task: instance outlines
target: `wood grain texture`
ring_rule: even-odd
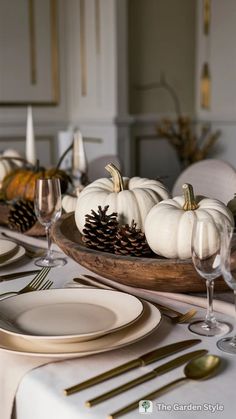
[[[80,234],[76,226],[73,212],[62,216],[54,225],[52,229],[52,236],[57,245],[69,256],[81,265],[89,269],[93,272],[97,274],[116,281],[121,284],[154,290],[170,292],[198,292],[206,290],[205,281],[198,276],[190,260],[182,260],[159,258],[140,258],[123,256],[119,256],[86,248],[82,242]],[[215,281],[215,289],[220,291],[229,289],[221,277]]]

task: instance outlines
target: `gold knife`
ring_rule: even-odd
[[[109,379],[140,366],[145,366],[151,363],[162,359],[201,342],[201,339],[192,339],[188,340],[182,341],[159,348],[155,350],[142,355],[141,357],[137,358],[125,363],[105,372],[85,381],[68,388],[64,389],[64,394],[67,396]]]
[[[2,275],[0,277],[0,282],[16,279],[22,277],[27,276],[38,273],[40,270],[38,269],[36,270],[26,271],[18,272]]]
[[[108,392],[106,392],[96,397],[85,402],[86,407],[91,407],[96,405],[119,394],[136,386],[150,380],[155,378],[176,368],[186,363],[195,357],[199,357],[205,355],[209,351],[205,350],[198,350],[186,354],[176,358],[168,362],[161,365],[161,366],[154,369],[148,373],[128,382],[117,387]]]

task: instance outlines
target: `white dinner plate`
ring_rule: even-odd
[[[11,257],[4,262],[0,264],[0,267],[6,266],[11,264],[15,262],[20,260],[20,259],[24,257],[25,253],[25,249],[21,246],[19,245],[16,253]]]
[[[0,240],[0,264],[1,264],[13,254],[17,249],[17,244],[9,240],[1,239]]]
[[[99,338],[84,342],[51,344],[45,343],[39,346],[38,342],[27,340],[19,336],[16,336],[0,331],[0,349],[20,355],[24,355],[38,357],[51,357],[59,359],[64,358],[82,357],[116,349],[126,346],[139,340],[145,337],[155,330],[161,321],[161,315],[159,310],[153,305],[151,303],[143,302],[144,311],[142,315],[138,320],[127,327]]]
[[[126,326],[133,322],[142,314],[143,308],[143,304],[138,298],[131,295],[117,291],[98,289],[79,288],[77,289],[55,289],[42,292],[38,291],[19,295],[7,300],[0,301],[0,329],[8,333],[15,335],[19,335],[27,339],[48,342],[58,343],[86,341],[100,336]]]

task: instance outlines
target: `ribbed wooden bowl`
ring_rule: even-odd
[[[52,236],[57,245],[69,256],[81,265],[87,268],[97,274],[126,285],[154,290],[170,292],[190,292],[205,291],[206,287],[204,279],[201,279],[196,272],[190,260],[182,260],[159,258],[142,258],[119,256],[104,252],[96,251],[85,247],[81,239],[81,235],[76,226],[73,212],[62,216],[54,225],[52,229]],[[215,280],[215,288],[220,291],[228,289],[222,278]]]

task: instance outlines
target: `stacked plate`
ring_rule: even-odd
[[[117,291],[109,290],[82,288],[74,289],[55,289],[42,292],[38,291],[21,295],[0,301],[0,348],[13,353],[36,356],[47,356],[59,358],[84,356],[114,349],[133,343],[151,333],[160,324],[161,318],[159,310],[150,303],[142,302],[134,296]]]
[[[25,250],[23,247],[18,245],[10,240],[0,239],[0,268],[10,264],[17,261],[22,258],[25,254]]]

